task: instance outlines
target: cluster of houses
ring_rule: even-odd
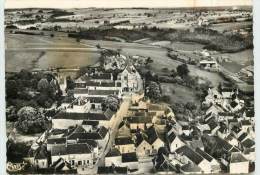
[[[102,71],[96,68],[74,80],[74,87],[71,91],[72,97],[68,98],[60,105],[60,110],[51,120],[52,128],[46,131],[37,142],[38,146],[33,148],[25,160],[37,169],[47,169],[56,172],[82,173],[91,172],[101,174],[119,174],[157,172],[171,172],[187,174],[216,173],[226,172],[233,173],[249,173],[253,168],[255,160],[255,129],[254,108],[246,103],[239,94],[238,90],[227,84],[222,84],[217,88],[209,89],[202,106],[206,109],[204,114],[195,118],[177,117],[169,106],[163,103],[153,103],[142,94],[143,82],[141,77],[133,65],[126,63],[125,68],[116,74]],[[119,99],[119,109],[104,108],[103,103],[110,95]],[[122,104],[128,100],[127,106]]]
[[[246,105],[244,101],[238,98],[238,91],[226,85],[222,85],[219,89],[210,89],[203,103],[207,109],[205,114],[196,118],[182,119],[177,119],[171,109],[166,104],[153,104],[146,100],[142,99],[132,102],[128,112],[119,126],[117,135],[113,146],[105,157],[105,166],[99,168],[102,174],[111,173],[116,173],[115,168],[125,168],[125,172],[138,172],[143,173],[144,160],[150,162],[152,165],[151,169],[157,172],[173,172],[185,174],[218,173],[228,172],[232,174],[243,173],[248,173],[253,170],[255,159],[255,148],[254,109]],[[127,161],[124,156],[128,157]]]
[[[119,126],[113,147],[111,149],[105,157],[105,167],[101,167],[99,168],[118,167],[123,167],[127,168],[128,172],[141,172],[140,162],[148,158],[150,162],[152,162],[152,158],[157,155],[159,148],[166,146],[165,141],[165,135],[164,135],[168,119],[169,120],[174,120],[174,114],[168,106],[164,104],[153,104],[141,98],[137,100],[132,100],[132,103],[128,110],[127,115],[123,119]]]
[[[71,96],[65,100],[64,100],[59,108],[59,112],[51,118],[52,127],[43,134],[40,139],[37,140],[37,145],[30,150],[29,155],[24,159],[28,162],[35,168],[39,170],[46,169],[56,172],[77,172],[79,168],[80,171],[97,166],[98,162],[101,158],[109,144],[109,140],[111,140],[111,130],[116,130],[116,126],[115,123],[120,122],[120,115],[127,111],[127,107],[122,105],[124,96],[131,98],[132,94],[139,93],[143,88],[143,86],[141,77],[134,67],[129,64],[127,64],[124,69],[115,76],[111,73],[106,73],[101,71],[96,68],[90,73],[87,73],[75,80],[74,87],[66,97]],[[101,104],[111,95],[119,101],[119,109],[113,110],[108,107],[104,109]],[[126,154],[122,158],[122,162],[127,162],[132,156]]]

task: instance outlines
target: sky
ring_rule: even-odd
[[[218,6],[231,6],[248,5],[252,5],[252,0],[5,0],[5,8],[29,8],[33,7],[42,8],[85,8],[89,7],[106,8],[119,8],[142,7],[148,7],[152,8],[161,7],[169,7],[167,8],[176,7],[203,7],[207,6],[211,7]]]

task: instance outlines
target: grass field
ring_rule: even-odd
[[[98,50],[94,47],[84,44],[77,42],[74,38],[61,37],[39,36],[34,35],[12,34],[6,34],[6,49],[5,53],[6,63],[6,71],[16,72],[22,69],[44,68],[53,67],[62,67],[60,66],[69,67],[77,67],[90,65],[94,64],[99,60],[100,54]]]
[[[170,97],[171,101],[171,103],[184,103],[190,102],[199,103],[199,100],[197,99],[195,94],[194,91],[188,88],[177,84],[167,83],[161,83],[161,86],[163,94],[161,95],[165,95]],[[174,90],[174,94],[173,92]]]

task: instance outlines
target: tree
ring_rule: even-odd
[[[145,90],[145,95],[150,99],[154,101],[155,101],[159,100],[161,96],[161,92],[160,85],[157,83],[153,81],[151,81],[147,83]]]
[[[37,89],[41,92],[45,91],[48,92],[50,88],[50,85],[47,79],[46,78],[42,78],[38,83],[37,85]]]
[[[177,72],[179,76],[183,78],[184,77],[188,75],[189,71],[187,64],[181,64],[183,65],[179,65],[177,68]]]
[[[34,108],[29,106],[25,106],[18,111],[17,116],[18,116],[18,120],[15,124],[15,128],[16,128],[21,132],[25,134],[31,134],[38,133],[42,132],[48,128],[48,122],[44,115]]]
[[[6,85],[6,97],[9,98],[16,98],[18,93],[18,91],[17,82],[14,80],[7,80]]]
[[[17,116],[16,111],[17,110],[15,106],[10,106],[6,108],[6,120],[8,121],[12,121],[12,122],[17,120]]]
[[[66,79],[67,83],[66,91],[70,90],[75,88],[75,84],[71,77],[69,75]]]
[[[152,57],[148,57],[145,61],[145,63],[146,65],[150,63],[153,63],[153,59],[150,58]]]
[[[110,95],[106,97],[102,103],[102,110],[105,111],[107,109],[109,109],[113,111],[117,111],[119,109],[120,101],[118,97],[114,95]]]
[[[190,102],[188,102],[185,104],[185,108],[189,110],[193,110],[197,109],[197,107],[194,103]]]
[[[101,49],[101,48],[100,44],[97,44],[96,47],[97,49]]]

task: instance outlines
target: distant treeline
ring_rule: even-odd
[[[249,34],[248,36],[242,36],[238,34],[224,34],[217,31],[211,29],[201,28],[195,28],[192,32],[188,30],[164,29],[159,29],[155,27],[151,28],[144,27],[146,28],[133,30],[122,29],[118,29],[112,28],[104,30],[98,29],[91,29],[83,31],[76,33],[69,33],[67,37],[71,37],[79,39],[102,40],[106,40],[107,37],[116,37],[121,38],[128,42],[132,42],[141,39],[145,38],[149,38],[156,41],[161,40],[175,41],[186,42],[193,42],[205,45],[205,49],[211,50],[215,50],[225,52],[236,52],[241,51],[247,49],[253,48],[253,34]]]

